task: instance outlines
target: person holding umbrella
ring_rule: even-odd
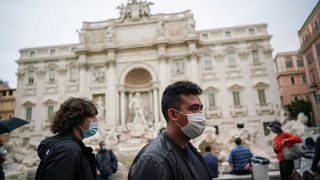
[[[29,122],[19,118],[15,117],[11,117],[11,118],[5,120],[1,120],[0,123],[0,135],[2,134],[9,133],[15,129],[19,127],[29,123]],[[4,180],[5,179],[5,175],[3,169],[3,164],[6,160],[6,157],[7,151],[4,145],[2,140],[0,140],[0,180]]]
[[[3,164],[6,160],[5,155],[6,157],[7,151],[4,146],[3,142],[0,140],[0,180],[4,180],[5,179],[5,175],[4,174],[2,164],[3,166]]]
[[[83,139],[95,135],[98,129],[98,121],[96,117],[98,113],[96,106],[90,100],[79,98],[70,98],[61,105],[59,110],[55,114],[51,121],[51,129],[52,133],[57,135],[46,139],[41,142],[38,148],[38,155],[41,160],[37,170],[35,179],[38,180],[96,180],[96,172],[95,157],[90,147],[86,147],[82,141]]]
[[[9,133],[15,129],[20,127],[21,126],[28,124],[29,122],[25,120],[15,117],[11,117],[11,118],[5,120],[1,120],[0,123],[0,134]]]

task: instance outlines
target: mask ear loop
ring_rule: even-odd
[[[176,124],[181,128],[182,128],[178,123],[177,121]]]
[[[177,112],[188,117],[188,115],[181,112],[173,108],[170,108]],[[178,123],[177,121],[176,124],[181,128],[183,127],[179,124]],[[189,124],[189,120],[188,118],[188,122]]]
[[[88,126],[88,129],[86,129],[82,127],[81,126],[79,123],[78,127],[82,130],[88,130],[89,128]],[[85,122],[89,125],[90,125],[90,121],[89,123],[86,119],[84,122]]]

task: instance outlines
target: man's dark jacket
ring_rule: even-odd
[[[314,172],[320,173],[320,167],[319,169],[318,164],[320,161],[320,136],[316,139],[315,148],[315,156],[313,158],[312,167],[311,165],[311,170]]]
[[[92,148],[85,146],[81,140],[71,135],[57,135],[46,139],[41,142],[38,148],[38,155],[41,160],[40,164],[37,170],[35,179],[38,180],[83,180],[96,180],[96,174],[95,157],[92,153]]]
[[[156,139],[149,144],[144,147],[138,154],[134,160],[130,168],[128,176],[129,180],[178,180],[200,180],[197,175],[194,169],[188,156],[183,155],[182,151],[185,151],[178,145],[171,140],[165,132],[161,132]],[[208,167],[200,153],[189,143],[188,145],[193,153],[197,156],[208,172],[209,176],[213,177],[212,176]]]
[[[115,172],[118,167],[118,162],[116,157],[113,152],[114,151],[109,150],[105,149],[107,150],[100,150],[96,155],[96,164],[97,168],[103,176],[109,175]]]

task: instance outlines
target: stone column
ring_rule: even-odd
[[[154,117],[154,121],[155,123],[159,123],[159,108],[158,93],[158,88],[159,87],[155,86],[153,88],[153,107],[154,111],[153,113]]]
[[[59,76],[58,81],[59,79],[58,84],[58,95],[59,99],[57,100],[63,101],[65,99],[65,95],[66,83],[69,79],[66,77],[67,71],[67,69],[65,67],[65,58],[64,60],[60,60],[60,64],[58,72],[58,78]],[[56,108],[55,110],[57,110]]]
[[[160,84],[159,89],[160,87],[160,92],[164,92],[163,91],[167,85],[168,83],[168,79],[167,81],[168,75],[167,77],[166,61],[167,57],[163,56],[161,57],[159,57],[160,64],[159,67],[160,65],[159,70],[159,78]]]
[[[198,66],[199,68],[197,57],[195,54],[193,54],[189,56],[190,60],[190,71],[188,72],[192,72],[189,74],[191,75],[190,79],[195,83],[198,83],[199,81],[199,73]]]
[[[193,43],[189,43],[189,50],[188,57],[190,61],[189,65],[189,69],[190,75],[189,73],[190,80],[194,82],[195,83],[199,83],[199,72],[198,68],[200,67],[198,63],[197,50],[196,45]]]
[[[121,125],[125,125],[126,119],[125,114],[126,116],[126,111],[125,96],[125,92],[122,86],[119,91],[120,93],[120,123]]]
[[[166,50],[165,45],[160,46],[159,44],[158,48],[158,52],[159,68],[159,86],[158,90],[157,90],[159,94],[156,96],[158,96],[158,100],[162,98],[162,94],[164,90],[169,83],[168,76],[167,77],[168,72],[167,71],[168,67],[167,66],[167,62],[168,56],[166,54]],[[162,115],[160,120],[165,121]],[[158,118],[160,117],[158,114]],[[158,103],[159,105],[159,100]]]
[[[34,106],[34,112],[32,112],[32,120],[34,120],[34,122],[30,122],[31,126],[32,127],[33,127],[35,131],[41,131],[42,125],[45,121],[47,118],[47,106],[44,106],[44,100],[43,96],[45,87],[46,89],[47,84],[46,79],[45,77],[46,73],[44,69],[44,64],[42,63],[40,63],[38,67],[39,69],[36,73],[38,77],[33,81],[36,82],[36,92],[37,96],[36,101],[36,106]],[[56,79],[57,82],[57,77],[55,77]]]
[[[80,69],[79,76],[79,96],[82,97],[87,97],[87,86],[88,88],[87,79],[87,71],[86,56],[85,54],[81,54],[79,57],[79,65]]]
[[[26,85],[25,78],[25,72],[23,70],[24,66],[22,63],[19,68],[18,66],[18,72],[16,73],[17,77],[17,85],[15,99],[15,106],[14,113],[16,117],[26,118],[23,115],[23,111],[24,109],[22,105],[23,101],[23,90],[24,90]],[[17,103],[18,102],[20,103]]]
[[[108,115],[107,122],[108,123],[112,125],[116,125],[120,123],[119,122],[116,117],[116,113],[118,109],[118,105],[117,101],[118,93],[116,90],[116,86],[115,77],[116,77],[115,70],[115,61],[114,52],[112,51],[110,52],[108,52],[108,58],[107,56],[108,65],[108,69],[107,82],[108,80],[107,89],[107,98],[106,107]]]

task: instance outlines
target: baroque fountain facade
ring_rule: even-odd
[[[276,118],[284,119],[279,97],[272,58],[272,49],[270,42],[271,35],[267,31],[267,24],[259,24],[203,30],[195,30],[196,22],[190,10],[178,13],[164,14],[152,14],[150,8],[153,3],[144,1],[132,0],[117,7],[120,14],[119,18],[96,22],[83,22],[78,43],[70,44],[21,49],[18,64],[15,116],[29,120],[30,124],[11,133],[7,146],[9,150],[6,165],[7,174],[17,174],[34,170],[39,162],[36,152],[37,147],[42,139],[52,135],[49,130],[49,120],[54,111],[58,109],[60,104],[69,97],[82,97],[92,99],[97,105],[99,113],[99,131],[96,136],[85,140],[86,144],[96,148],[100,140],[104,140],[120,159],[123,174],[137,152],[157,135],[159,129],[166,126],[162,115],[160,106],[161,94],[167,85],[178,80],[190,80],[200,85],[204,91],[202,98],[207,118],[207,128],[204,134],[192,143],[201,148],[201,144],[210,143],[224,166],[229,151],[233,144],[233,138],[240,136],[245,140],[245,144],[252,148],[254,152],[270,158],[270,152],[258,150],[268,146],[265,139],[269,132],[267,127],[268,123]]]

